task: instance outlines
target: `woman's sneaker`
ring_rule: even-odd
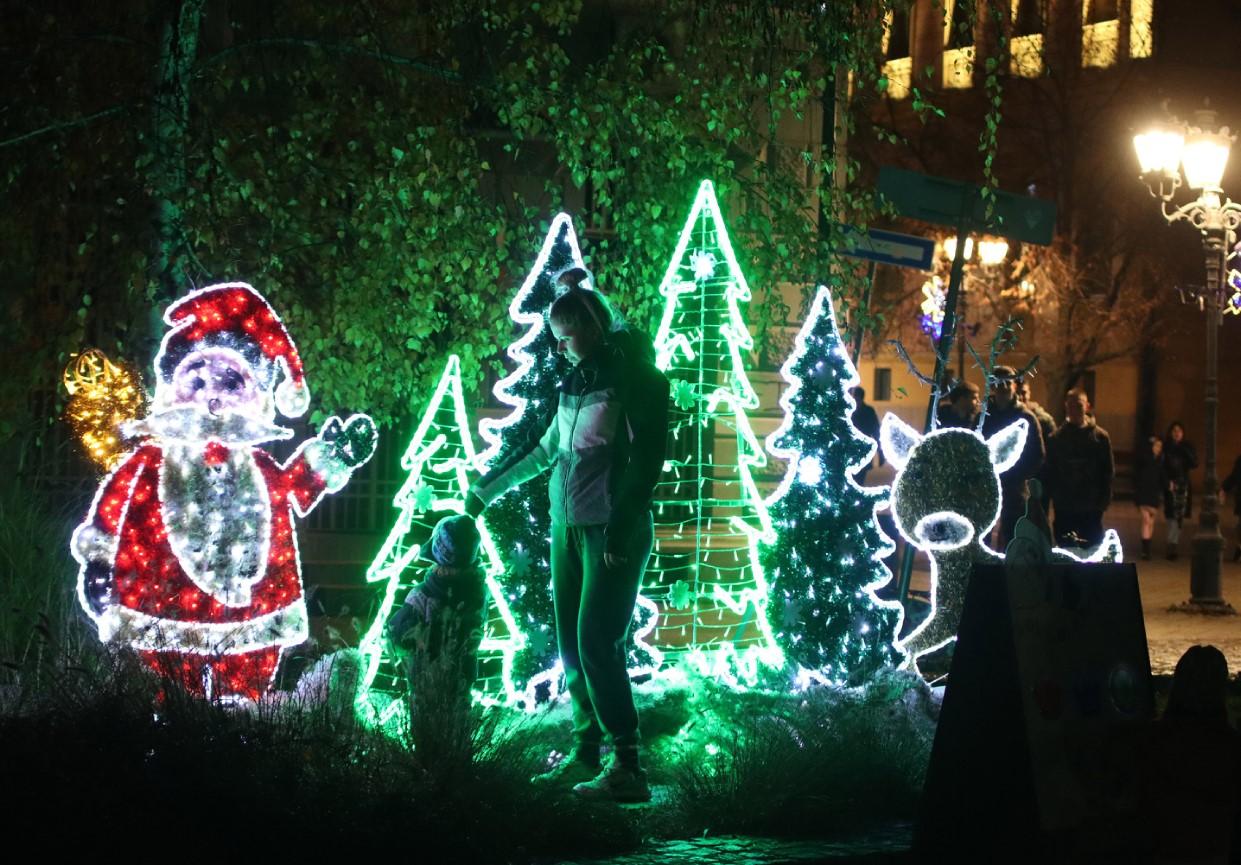
[[[630,768],[614,761],[593,779],[576,785],[573,789],[574,793],[586,799],[595,800],[607,800],[623,803],[639,803],[651,801],[651,792],[645,773],[640,769]]]
[[[597,760],[593,762],[581,758],[575,749],[567,755],[561,762],[547,772],[535,776],[530,780],[534,784],[540,786],[558,786],[571,787],[594,778],[600,774],[600,764]]]

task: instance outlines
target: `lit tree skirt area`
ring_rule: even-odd
[[[937,709],[928,686],[912,675],[884,670],[857,689],[813,688],[800,694],[727,690],[709,680],[647,682],[636,686],[647,769],[656,791],[652,805],[626,808],[581,801],[565,790],[537,788],[528,780],[569,744],[569,708],[563,702],[534,713],[430,704],[411,718],[416,747],[355,722],[348,697],[349,675],[323,666],[302,676],[302,692],[268,699],[243,712],[167,689],[131,658],[96,655],[24,679],[0,706],[0,779],[6,817],[29,832],[64,826],[65,819],[113,832],[126,825],[181,849],[202,839],[218,852],[243,843],[249,851],[279,847],[286,855],[348,840],[354,852],[397,850],[413,843],[421,852],[452,853],[454,861],[508,861],[613,855],[666,840],[730,834],[848,839],[861,832],[908,833],[928,758]]]

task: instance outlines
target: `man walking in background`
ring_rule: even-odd
[[[1065,421],[1052,436],[1047,449],[1047,484],[1054,508],[1054,533],[1057,544],[1063,546],[1094,546],[1102,541],[1104,531],[1102,523],[1103,514],[1111,500],[1114,465],[1113,451],[1107,432],[1097,425],[1090,413],[1091,406],[1085,391],[1073,388],[1065,396]]]

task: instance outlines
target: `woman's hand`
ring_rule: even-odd
[[[604,552],[604,563],[608,569],[615,569],[620,567],[628,562],[628,557],[608,552]]]

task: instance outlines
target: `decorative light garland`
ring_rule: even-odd
[[[63,374],[62,382],[70,397],[65,415],[92,460],[109,470],[117,467],[125,453],[120,433],[121,425],[140,416],[145,409],[146,399],[139,374],[123,362],[115,364],[99,349],[89,349],[72,357]]]
[[[896,643],[916,668],[918,658],[940,648],[956,639],[971,568],[976,564],[999,564],[1005,557],[984,544],[998,520],[1001,509],[1000,474],[1014,466],[1020,458],[1028,431],[1026,419],[1019,419],[986,439],[974,429],[943,428],[924,435],[888,412],[881,424],[880,443],[886,458],[898,470],[892,486],[891,506],[897,528],[906,541],[930,556],[931,608],[926,620]],[[1123,556],[1118,535],[1109,529],[1102,543],[1086,557],[1056,547],[1051,552],[1055,559],[1083,562],[1121,561]]]
[[[400,463],[408,474],[392,503],[399,509],[399,517],[366,573],[368,582],[385,581],[384,593],[373,622],[360,641],[359,650],[363,660],[361,682],[355,704],[358,717],[367,724],[395,734],[407,729],[406,683],[399,659],[390,651],[383,629],[394,607],[422,577],[427,565],[417,560],[437,521],[446,511],[463,512],[470,474],[477,460],[464,405],[459,356],[451,355]],[[499,579],[505,570],[497,547],[485,524],[479,527],[489,603],[479,658],[480,675],[473,688],[476,701],[513,704],[519,696],[512,677],[513,658],[527,640],[513,617]]]
[[[283,465],[255,445],[293,435],[274,421],[277,406],[291,417],[305,411],[309,398],[297,352],[282,323],[259,293],[242,282],[200,288],[170,305],[163,318],[169,326],[156,357],[157,387],[149,416],[126,424],[127,435],[146,438],[102,480],[85,521],[75,530],[70,548],[80,567],[77,595],[103,641],[135,648],[149,665],[202,696],[233,702],[256,701],[270,688],[282,649],[303,642],[309,633],[292,517],[307,515],[326,493],[338,491],[373,452],[378,436],[370,417],[332,418]]]
[[[776,533],[764,546],[764,566],[772,585],[768,609],[783,610],[783,618],[773,626],[795,682],[843,684],[858,681],[883,666],[895,664],[900,657],[893,645],[904,617],[901,603],[881,600],[874,592],[892,578],[883,560],[895,547],[877,523],[876,512],[887,505],[886,489],[861,488],[854,474],[873,459],[877,444],[854,426],[851,417],[856,405],[849,390],[861,382],[838,331],[830,291],[821,285],[781,373],[790,384],[779,399],[785,415],[779,428],[767,438],[767,451],[788,464],[784,477],[767,501]]]
[[[737,688],[757,684],[762,668],[779,669],[784,660],[767,618],[768,588],[760,558],[759,543],[773,539],[775,530],[751,472],[766,464],[766,456],[745,414],[760,404],[747,376],[742,353],[754,347],[739,304],[752,297],[732,247],[712,184],[703,180],[659,288],[666,301],[655,342],[658,368],[668,374],[672,390],[669,455],[654,495],[656,539],[643,593],[656,603],[661,615],[652,642],[670,656],[683,656],[699,670]],[[733,431],[738,456],[716,460],[717,426],[721,424]]]

